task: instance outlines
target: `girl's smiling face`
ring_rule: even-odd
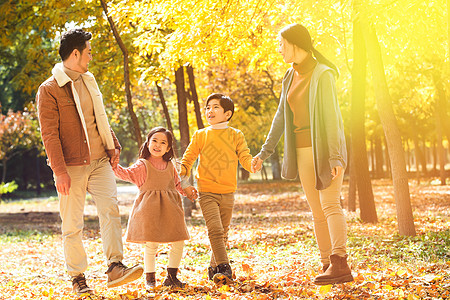
[[[148,144],[148,149],[152,157],[161,157],[171,149],[168,145],[168,140],[166,134],[162,132],[157,132],[151,136],[150,140]]]

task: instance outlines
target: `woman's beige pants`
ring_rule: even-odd
[[[329,264],[329,257],[332,253],[341,256],[345,256],[346,252],[347,231],[346,220],[340,202],[340,194],[343,178],[343,174],[333,180],[330,186],[323,190],[316,190],[315,185],[315,176],[312,147],[297,148],[297,162],[300,180],[313,216],[315,235],[321,257],[322,264]]]

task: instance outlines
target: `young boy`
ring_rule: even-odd
[[[210,265],[208,269],[208,278],[218,284],[229,284],[232,280],[232,271],[226,251],[227,234],[231,220],[234,203],[234,194],[237,184],[237,174],[238,160],[246,170],[253,172],[251,166],[252,157],[242,132],[237,129],[228,126],[228,122],[234,114],[234,103],[230,98],[222,94],[215,93],[207,97],[206,104],[206,119],[211,126],[195,132],[190,143],[183,156],[181,166],[182,187],[190,198],[195,197],[197,191],[187,181],[192,167],[198,156],[200,156],[198,167],[197,183],[199,192],[199,202],[208,231],[212,252]]]

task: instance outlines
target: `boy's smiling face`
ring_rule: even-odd
[[[225,122],[229,121],[228,120],[231,116],[231,111],[224,112],[224,108],[220,105],[220,100],[218,99],[212,99],[207,104],[205,113],[207,120],[210,125],[213,125]]]

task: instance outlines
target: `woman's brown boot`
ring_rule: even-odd
[[[314,284],[319,285],[337,284],[338,283],[350,282],[354,280],[349,267],[347,263],[347,254],[343,257],[338,255],[334,254],[330,256],[330,265],[323,274],[317,276],[314,280]]]

